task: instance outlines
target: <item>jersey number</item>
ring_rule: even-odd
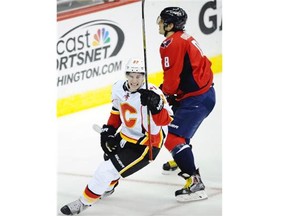
[[[170,57],[164,57],[164,64],[165,68],[170,67],[169,58]]]

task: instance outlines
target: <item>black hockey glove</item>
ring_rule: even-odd
[[[108,154],[110,154],[116,151],[118,146],[118,144],[115,138],[116,129],[112,126],[103,124],[102,131],[100,134],[101,138],[101,146],[104,152]]]
[[[180,103],[177,101],[176,100],[176,96],[174,95],[166,95],[164,92],[165,97],[167,101],[170,106],[179,107]],[[162,91],[163,85],[163,84],[162,83],[159,87]]]
[[[163,109],[164,103],[162,99],[158,94],[151,90],[143,89],[138,90],[138,91],[141,95],[140,97],[141,103],[143,106],[147,106],[153,115],[158,113]]]
[[[166,98],[167,101],[170,106],[180,107],[178,106],[181,104],[177,101],[176,100],[176,96],[172,95],[167,95]]]

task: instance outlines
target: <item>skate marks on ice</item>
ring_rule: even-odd
[[[164,179],[142,180],[129,178],[125,179],[121,179],[120,183],[117,187],[112,195],[97,202],[91,207],[80,214],[80,215],[123,216],[133,216],[137,215],[142,216],[173,216],[181,214],[193,213],[193,216],[222,216],[222,188],[218,187],[210,187],[206,184],[206,191],[208,195],[208,199],[200,201],[181,203],[177,202],[174,196],[174,192],[182,187],[184,184],[165,181],[160,181]],[[60,208],[66,204],[78,198],[91,177],[90,175],[75,174],[69,173],[58,173],[58,202],[57,211],[58,215],[64,215],[60,212]]]

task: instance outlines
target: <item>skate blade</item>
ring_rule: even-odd
[[[203,190],[199,191],[198,191],[194,193],[189,194],[185,194],[176,196],[176,200],[179,202],[189,202],[203,200],[208,198],[208,197],[205,191]]]

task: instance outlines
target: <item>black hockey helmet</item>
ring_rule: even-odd
[[[167,7],[162,10],[159,17],[158,16],[157,23],[158,23],[160,19],[164,21],[164,26],[166,26],[171,23],[175,24],[174,25],[173,31],[182,30],[184,30],[187,18],[187,14],[186,13],[182,8],[178,7]]]

